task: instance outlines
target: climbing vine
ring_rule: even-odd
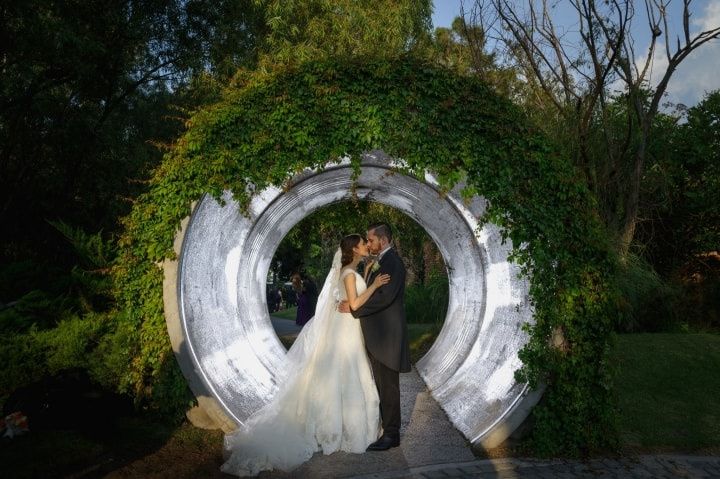
[[[613,401],[608,361],[614,318],[614,262],[591,197],[565,157],[527,121],[521,110],[480,82],[406,56],[393,61],[344,58],[284,67],[280,70],[237,77],[219,103],[195,113],[187,124],[187,130],[154,173],[148,192],[139,197],[130,215],[125,218],[120,257],[114,269],[115,287],[124,313],[118,316],[117,335],[126,347],[128,366],[122,375],[124,388],[143,400],[169,407],[183,407],[188,396],[173,357],[163,317],[161,261],[173,257],[172,244],[182,219],[190,214],[191,204],[207,192],[217,197],[229,189],[242,209],[247,208],[254,194],[270,185],[287,185],[295,173],[349,156],[357,169],[362,152],[378,149],[404,161],[403,173],[420,175],[425,169],[434,171],[445,189],[463,180],[465,195],[482,194],[489,202],[483,220],[499,224],[514,246],[512,257],[528,276],[537,324],[526,326],[532,338],[520,354],[523,364],[516,377],[534,387],[546,385],[543,401],[534,411],[535,425],[532,441],[538,452],[575,454],[606,445],[615,438]]]

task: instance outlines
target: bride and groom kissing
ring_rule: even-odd
[[[409,350],[404,306],[405,270],[402,260],[393,247],[391,227],[384,222],[368,227],[367,239],[358,234],[351,234],[342,239],[318,299],[315,316],[306,324],[287,354],[287,368],[271,401],[253,415],[235,432],[226,436],[224,447],[226,459],[221,471],[240,476],[257,475],[260,471],[276,469],[290,471],[309,459],[316,452],[321,451],[326,455],[338,451],[357,453],[386,450],[398,446],[400,441],[400,405],[399,372],[410,372]],[[357,271],[364,261],[364,275]]]

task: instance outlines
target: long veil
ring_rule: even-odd
[[[286,356],[287,362],[286,374],[282,383],[290,387],[292,382],[291,378],[296,377],[297,370],[307,363],[313,353],[318,350],[317,345],[326,335],[327,330],[335,312],[340,295],[338,290],[341,267],[341,251],[339,247],[334,255],[332,265],[319,294],[316,309],[315,316],[306,323],[295,341]]]
[[[339,297],[338,285],[341,267],[341,250],[337,249],[332,264],[318,298],[315,316],[306,323],[286,356],[286,366],[283,376],[278,378],[279,388],[270,401],[254,414],[235,432],[225,436],[224,451],[227,462],[220,468],[225,472],[237,475],[254,475],[263,470],[276,468],[289,471],[308,459],[320,449],[313,428],[306,428],[306,422],[312,424],[314,420],[305,421],[310,413],[308,404],[318,400],[312,384],[308,384],[305,368],[311,367],[323,349],[323,341],[327,338]]]

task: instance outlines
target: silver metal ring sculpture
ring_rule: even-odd
[[[307,171],[295,177],[288,191],[270,187],[253,198],[248,216],[244,216],[227,192],[222,205],[207,195],[200,201],[176,238],[180,263],[165,262],[165,309],[171,340],[182,369],[202,408],[218,421],[226,431],[233,429],[269,400],[275,389],[279,371],[284,368],[285,350],[273,330],[266,306],[266,279],[271,260],[279,244],[292,227],[319,208],[351,198],[353,185],[351,165],[346,161],[318,171]],[[519,278],[519,268],[507,259],[513,245],[502,241],[499,228],[489,223],[478,230],[477,218],[484,213],[484,199],[461,200],[458,189],[441,195],[431,174],[421,181],[393,170],[393,161],[380,151],[363,156],[361,173],[354,183],[356,197],[397,208],[418,222],[438,245],[447,266],[450,296],[447,315],[442,330],[429,352],[416,364],[417,370],[454,425],[472,442],[491,448],[503,441],[522,422],[541,395],[514,380],[514,372],[521,364],[517,354],[528,338],[521,326],[533,320],[527,281]],[[348,230],[361,230],[365,225],[349,223]]]

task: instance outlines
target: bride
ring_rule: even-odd
[[[224,443],[226,462],[220,467],[223,472],[240,476],[255,475],[264,470],[278,469],[289,471],[306,461],[316,452],[321,451],[327,455],[339,450],[360,454],[378,437],[380,428],[378,392],[374,383],[359,322],[349,313],[338,313],[336,304],[346,299],[354,310],[366,302],[376,289],[390,281],[389,275],[379,275],[369,287],[356,270],[361,259],[368,255],[366,241],[356,233],[343,238],[318,299],[316,314],[305,326],[287,354],[287,370],[277,392],[268,404],[255,413],[236,431],[226,436]]]

